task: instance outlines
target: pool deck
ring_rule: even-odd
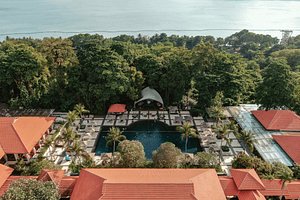
[[[202,125],[202,120],[196,119],[194,120],[189,111],[183,111],[176,109],[169,110],[150,110],[128,111],[121,115],[116,115],[108,114],[104,116],[85,115],[80,119],[75,120],[72,127],[77,133],[80,137],[85,147],[86,151],[92,155],[95,150],[100,133],[101,127],[109,127],[113,126],[125,128],[135,122],[143,120],[157,120],[166,124],[173,127],[182,125],[186,121],[190,122],[190,123],[199,130]],[[61,147],[55,147],[54,151],[57,152],[51,156],[49,155],[53,152],[49,151],[44,155],[49,158],[54,156],[55,162],[60,165],[67,171],[70,162],[65,161],[65,150],[61,149]],[[51,116],[55,116],[57,121],[65,121],[68,113],[62,112],[53,112]],[[99,156],[93,155],[95,161],[99,162]],[[54,129],[59,127],[61,125],[57,124]]]
[[[176,109],[172,109],[171,111],[163,110],[165,111],[151,110],[127,111],[121,115],[116,115],[108,114],[105,116],[99,116],[89,115],[82,117],[79,121],[79,119],[74,122],[73,125],[74,130],[76,130],[78,135],[80,135],[81,139],[85,145],[88,152],[94,152],[100,131],[102,127],[108,127],[112,126],[121,127],[126,127],[130,125],[135,122],[143,120],[157,120],[166,124],[170,126],[179,126],[187,121],[189,122],[198,129],[201,124],[198,119],[194,120],[189,111],[183,111]],[[65,119],[68,113],[55,112],[51,115],[57,117],[57,119]]]
[[[172,112],[166,111],[160,111],[143,110],[139,111],[127,111],[123,114],[121,115],[117,115],[107,114],[103,120],[103,122],[102,126],[109,126],[126,127],[135,122],[142,120],[157,120],[164,123],[168,124],[170,126],[179,126],[188,121],[189,122],[194,126],[196,126],[195,122],[191,116],[189,111],[183,111],[177,110]]]

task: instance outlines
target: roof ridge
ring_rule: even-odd
[[[275,113],[272,117],[268,125],[268,127],[271,127],[275,122],[276,124],[276,118],[277,120],[276,116],[277,116],[279,112],[276,110],[274,110]]]
[[[30,153],[24,144],[24,142],[20,136],[17,132],[14,126],[14,123],[17,119],[18,121],[19,116],[18,118],[14,118],[13,122],[11,124],[12,127],[15,134],[16,134],[20,141],[22,145],[28,154],[29,153]]]

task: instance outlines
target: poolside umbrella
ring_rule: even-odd
[[[126,112],[126,105],[124,104],[113,104],[109,107],[108,112],[108,113],[113,114],[124,114],[122,113]]]

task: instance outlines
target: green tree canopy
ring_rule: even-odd
[[[205,152],[198,152],[194,157],[193,165],[197,167],[198,168],[214,168],[218,171],[221,171],[221,168],[218,157],[214,154],[209,153]]]
[[[6,192],[2,197],[0,197],[1,200],[59,200],[60,198],[59,191],[56,185],[52,182],[44,182],[38,181],[34,179],[18,179],[11,184],[9,188]]]
[[[144,149],[143,145],[138,141],[134,141],[125,140],[121,142],[120,142],[117,147],[117,151],[120,153],[121,157],[120,166],[123,167],[130,168],[134,168],[143,167],[146,161]]]
[[[295,92],[294,76],[291,71],[290,67],[284,60],[280,59],[274,59],[270,60],[268,65],[263,71],[263,81],[259,85],[257,89],[257,103],[259,103],[266,109],[274,109],[284,107],[293,107],[294,92]]]
[[[0,83],[1,87],[0,92],[2,92],[0,100],[10,100],[12,106],[18,107],[19,106],[29,107],[37,103],[43,94],[45,94],[48,90],[49,82],[48,84],[49,71],[46,65],[46,61],[44,57],[32,47],[25,44],[19,43],[15,43],[11,41],[7,41],[0,44]]]
[[[257,157],[253,156],[249,156],[244,153],[241,153],[237,155],[232,162],[232,167],[234,168],[243,169],[255,169],[257,173],[261,178],[272,179],[274,178],[273,169],[273,165]]]
[[[242,58],[236,55],[232,55],[219,51],[208,44],[201,44],[193,49],[193,68],[194,72],[195,86],[199,93],[198,103],[199,107],[203,109],[210,107],[213,99],[218,91],[223,92],[224,97],[223,104],[226,105],[235,105],[248,100],[248,90],[253,91],[253,77],[247,64]]]
[[[136,101],[139,94],[139,90],[144,80],[140,72],[136,71],[135,67],[130,67],[124,58],[108,47],[99,45],[98,43],[89,43],[82,44],[76,52],[79,60],[79,66],[75,69],[75,73],[72,82],[75,91],[78,91],[78,96],[83,103],[91,110],[102,112],[106,109],[108,102],[117,102],[124,96]]]
[[[14,169],[16,174],[26,176],[36,176],[40,174],[43,169],[53,170],[57,170],[61,169],[61,167],[46,159],[42,159],[44,160],[36,160],[32,161],[28,164],[24,163],[21,159],[15,166]]]
[[[158,149],[154,151],[153,151],[152,155],[153,163],[154,167],[159,168],[175,168],[180,167],[183,160],[183,155],[180,149],[176,147],[173,143],[167,142],[166,143],[162,143]]]
[[[287,181],[291,181],[293,178],[293,171],[287,166],[280,162],[274,162],[273,164],[272,162],[273,168],[273,173],[275,178],[280,179]]]
[[[272,53],[271,56],[277,58],[285,58],[287,61],[288,65],[290,65],[292,70],[295,71],[300,71],[300,49],[282,49],[284,50],[277,51]]]

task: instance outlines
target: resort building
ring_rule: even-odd
[[[190,200],[199,199],[221,200],[226,199],[217,175],[215,169],[134,169],[84,169],[81,172],[71,197],[72,200],[96,200],[100,199],[106,200],[117,199],[121,200],[130,199],[167,199]]]
[[[52,128],[55,118],[53,117],[0,117],[0,155],[1,159],[0,163],[10,165],[16,163],[18,159],[22,159],[25,161],[29,161],[36,153],[43,143],[47,135]]]
[[[283,196],[287,199],[300,199],[300,181],[296,180],[284,183],[284,181],[278,179],[272,180],[268,180],[260,179],[253,169],[231,169],[231,176],[217,176],[215,169],[83,169],[79,176],[64,176],[63,170],[43,170],[39,176],[11,176],[13,169],[0,164],[0,197],[6,192],[12,182],[19,179],[35,179],[41,181],[52,181],[57,185],[62,199],[81,200],[98,200],[113,199],[117,200],[150,199],[157,199],[200,200],[204,199],[215,200],[224,200],[232,198],[242,200],[264,200],[268,197],[278,197]]]
[[[272,162],[278,161],[283,163],[288,166],[292,166],[294,162],[299,163],[299,157],[300,155],[297,150],[298,149],[297,144],[299,144],[300,122],[300,118],[297,114],[292,111],[288,110],[270,110],[266,111],[262,110],[258,110],[260,105],[252,104],[243,104],[239,106],[226,107],[227,109],[243,130],[250,131],[254,134],[255,142],[254,144],[255,148],[262,158],[267,161]],[[295,139],[294,142],[290,140],[291,138]]]

